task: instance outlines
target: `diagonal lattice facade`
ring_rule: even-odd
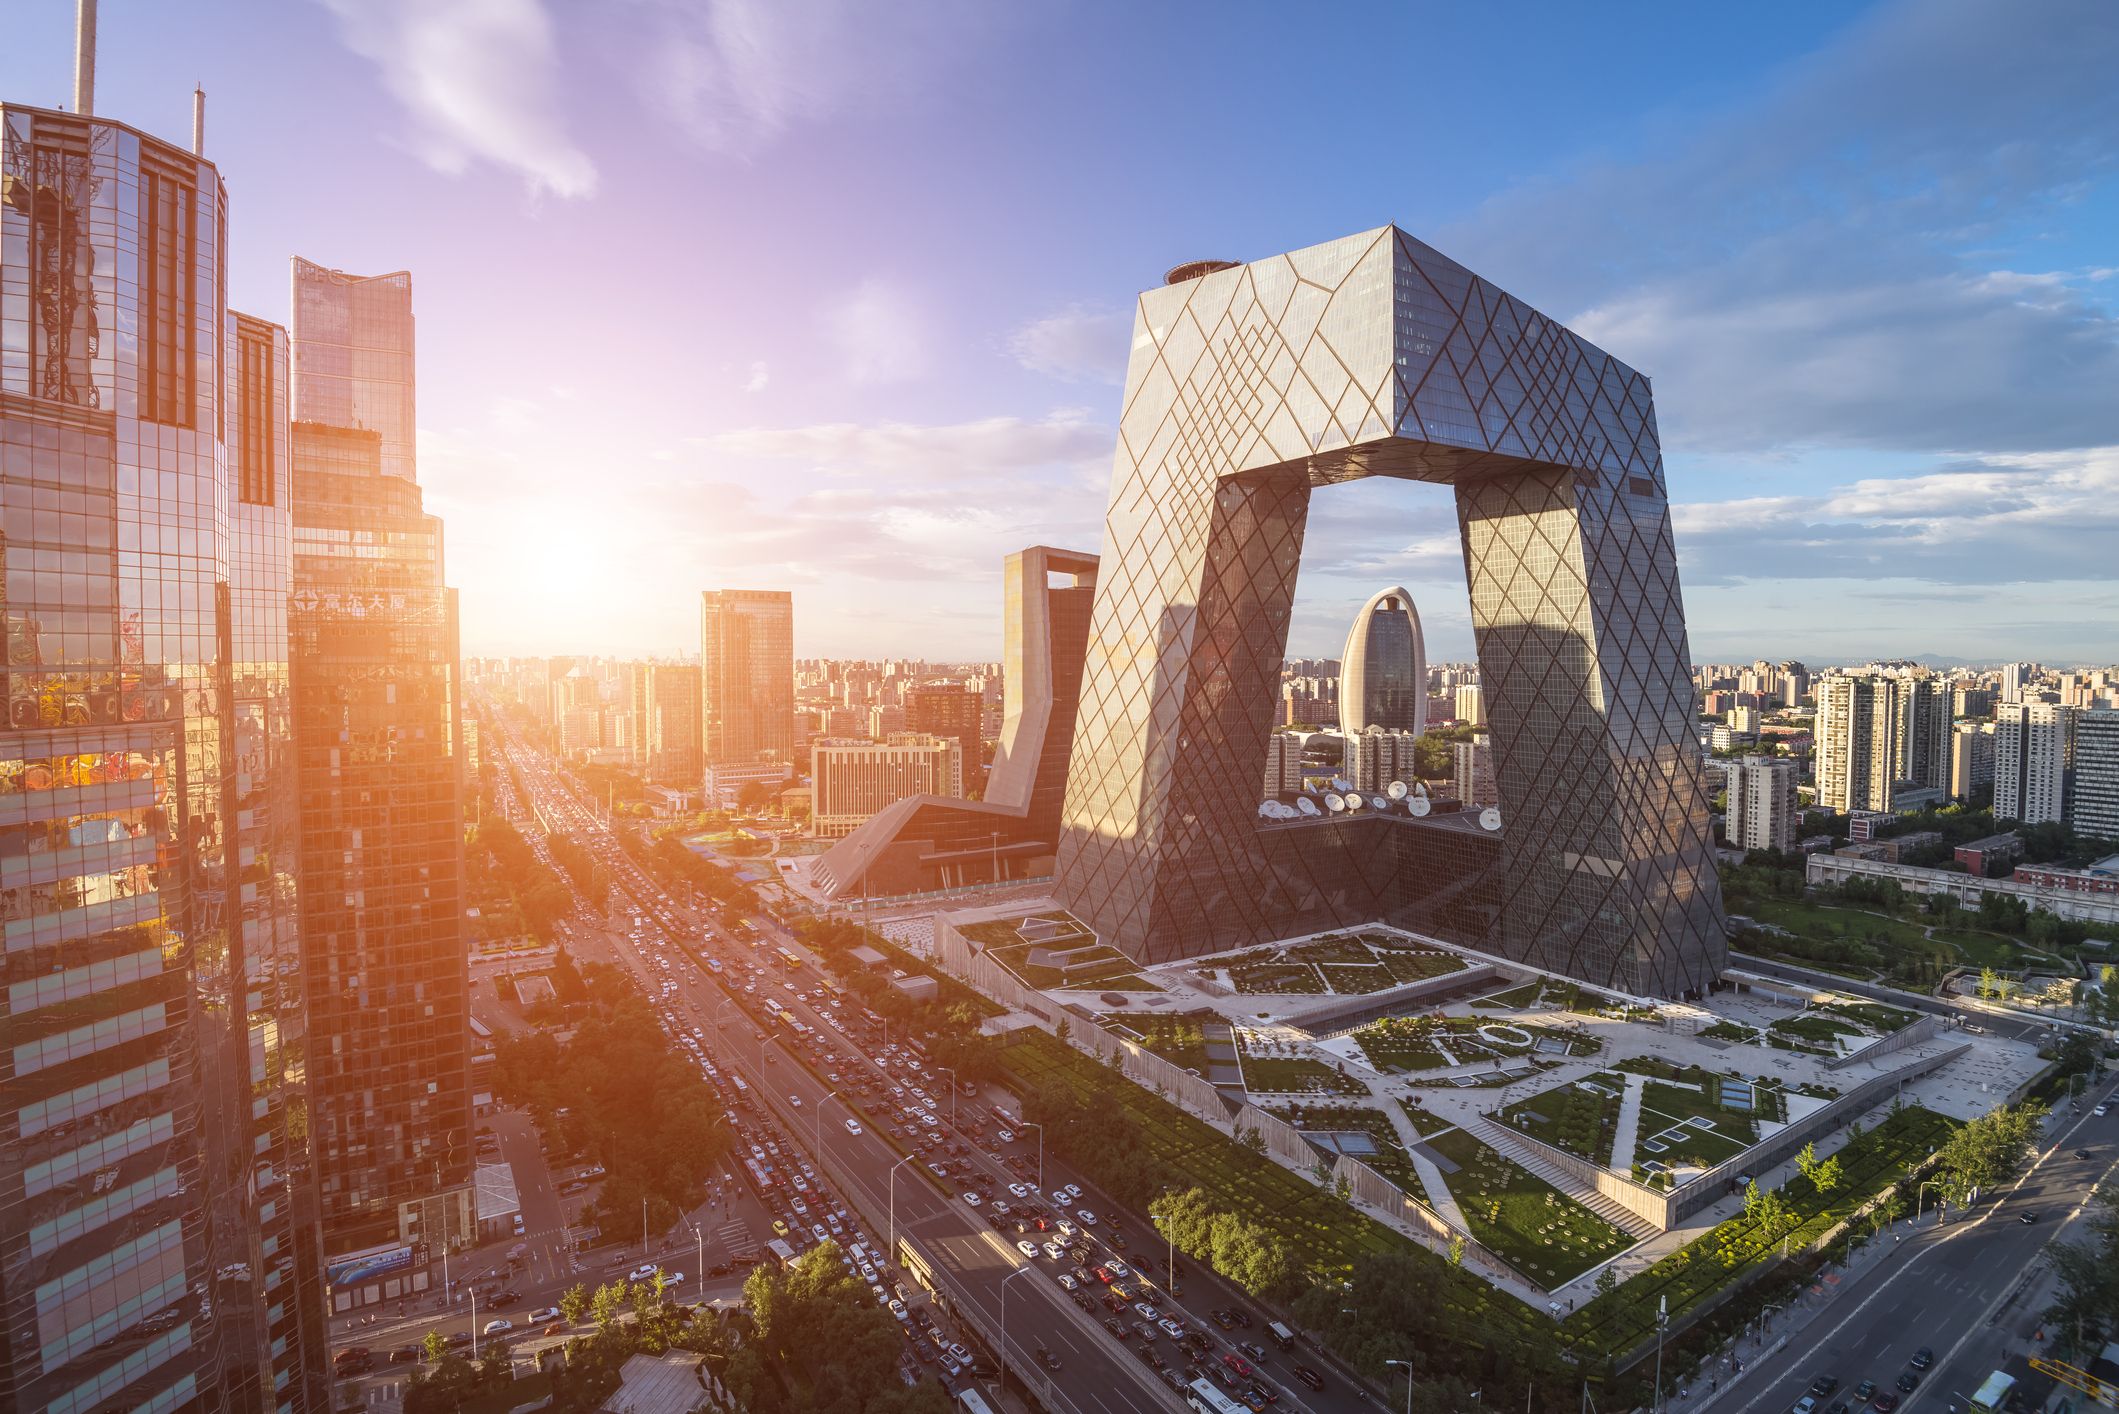
[[[1257,794],[1312,487],[1379,474],[1455,486],[1503,817],[1498,863],[1480,872],[1481,907],[1452,914],[1458,940],[1627,991],[1671,995],[1704,989],[1727,959],[1705,789],[1692,725],[1687,643],[1651,396],[1646,378],[1393,226],[1246,265],[1190,268],[1139,301],[1066,805],[1057,879],[1062,900],[1107,942],[1149,962],[1275,939],[1308,924],[1390,916],[1406,893],[1434,894],[1437,882],[1397,876],[1451,854],[1373,847],[1372,831],[1426,831],[1413,821],[1381,818],[1266,829],[1257,818]]]

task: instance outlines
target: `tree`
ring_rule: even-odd
[[[1620,1284],[1614,1265],[1607,1263],[1599,1273],[1593,1286],[1599,1297],[1607,1296],[1618,1288]]]
[[[1814,1183],[1816,1171],[1819,1163],[1814,1142],[1805,1145],[1794,1159],[1801,1175]]]
[[[1937,1170],[1945,1197],[1962,1206],[1978,1193],[2012,1177],[2021,1168],[2036,1138],[2047,1108],[2033,1100],[2018,1105],[1999,1107],[1964,1124],[1949,1137],[1937,1153]]]
[[[1842,1161],[1837,1155],[1818,1164],[1808,1176],[1817,1193],[1821,1196],[1828,1196],[1839,1187],[1843,1174]]]
[[[1977,996],[1982,999],[1992,999],[1998,995],[1998,979],[1992,966],[1982,966],[1977,986]]]
[[[558,1306],[563,1317],[570,1325],[579,1324],[587,1313],[590,1305],[590,1293],[585,1284],[577,1282],[561,1296]]]
[[[1461,1267],[1463,1262],[1466,1249],[1465,1239],[1462,1234],[1453,1234],[1450,1240],[1448,1248],[1448,1261],[1452,1267]]]

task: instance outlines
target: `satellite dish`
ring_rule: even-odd
[[[1482,828],[1488,831],[1496,831],[1500,829],[1502,822],[1501,815],[1498,809],[1494,807],[1487,807],[1480,812],[1479,823]]]
[[[1259,818],[1270,819],[1276,818],[1276,808],[1277,802],[1270,800],[1260,802],[1257,811]]]
[[[1314,817],[1322,813],[1314,800],[1306,796],[1297,802],[1297,809],[1301,815]]]
[[[1389,783],[1386,792],[1389,798],[1394,801],[1406,798],[1408,791],[1406,783],[1401,780],[1395,780]]]
[[[1336,793],[1326,794],[1325,800],[1328,811],[1335,813],[1343,812],[1346,807],[1346,797]]]
[[[1413,793],[1418,797],[1423,799],[1428,798],[1429,793],[1424,782],[1416,782],[1413,787]]]
[[[1425,817],[1430,813],[1432,806],[1425,794],[1411,798],[1407,808],[1414,817]]]
[[[1369,805],[1377,811],[1384,811],[1388,809],[1389,803],[1384,796],[1379,795],[1370,798]]]
[[[1349,793],[1342,797],[1347,810],[1352,811],[1363,808],[1365,801],[1358,793]]]

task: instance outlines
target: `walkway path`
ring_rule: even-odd
[[[1620,1174],[1630,1173],[1634,1161],[1645,1077],[1627,1072],[1624,1077],[1625,1089],[1616,1123],[1609,1167]]]
[[[1426,1190],[1430,1205],[1447,1222],[1458,1231],[1469,1234],[1470,1228],[1464,1215],[1454,1198],[1439,1167],[1419,1149],[1409,1149],[1408,1154]]]

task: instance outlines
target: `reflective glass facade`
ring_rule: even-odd
[[[1059,897],[1107,942],[1151,962],[1283,937],[1314,906],[1262,845],[1257,796],[1312,487],[1377,475],[1451,484],[1457,499],[1502,814],[1494,916],[1470,943],[1599,983],[1660,995],[1704,989],[1727,957],[1705,793],[1693,731],[1684,624],[1650,392],[1642,376],[1394,226],[1247,265],[1187,267],[1139,300],[1059,861]]]
[[[402,271],[376,276],[355,276],[298,258],[293,263],[293,323],[296,330],[293,415],[296,420],[339,427],[367,429],[378,434],[383,473],[409,479],[416,479],[415,332],[410,274]]]
[[[1409,593],[1400,586],[1378,591],[1356,614],[1342,658],[1340,697],[1340,731],[1353,736],[1371,727],[1419,734],[1425,727],[1427,674],[1423,638],[1416,609]]]
[[[701,612],[701,748],[706,769],[774,763],[792,768],[793,758],[794,694],[791,594],[785,591],[724,590],[703,592]]]
[[[248,555],[275,533],[239,505],[230,420],[237,334],[224,304],[227,196],[212,164],[115,123],[8,105],[0,108],[0,539],[8,654],[0,680],[0,898],[7,984],[0,1088],[0,1408],[55,1411],[308,1408],[322,1351],[307,1343],[299,1302],[299,1163],[280,1142],[291,1091],[277,1055],[288,992],[273,981],[292,965],[273,915],[283,898],[253,865],[252,774],[243,761],[245,702],[285,669]],[[268,337],[259,389],[270,400],[285,378]]]
[[[298,420],[292,426],[292,587],[289,640],[301,845],[301,940],[309,1024],[306,1079],[326,1259],[386,1244],[415,1244],[431,1262],[474,1230],[469,1056],[468,966],[462,914],[462,746],[456,600],[444,583],[442,522],[427,513],[406,452],[391,463],[387,430]],[[305,391],[308,331],[315,320],[328,351],[349,327],[365,329],[364,342],[410,354],[409,280],[403,280],[404,306],[369,299],[379,285],[395,292],[402,277],[309,279],[316,267],[296,261],[293,342],[295,408],[334,405],[344,375],[328,371],[321,403]],[[344,391],[352,410],[392,403],[393,390]],[[336,1289],[328,1297],[336,1311],[365,1295]],[[395,309],[403,326],[382,330],[373,323]]]

